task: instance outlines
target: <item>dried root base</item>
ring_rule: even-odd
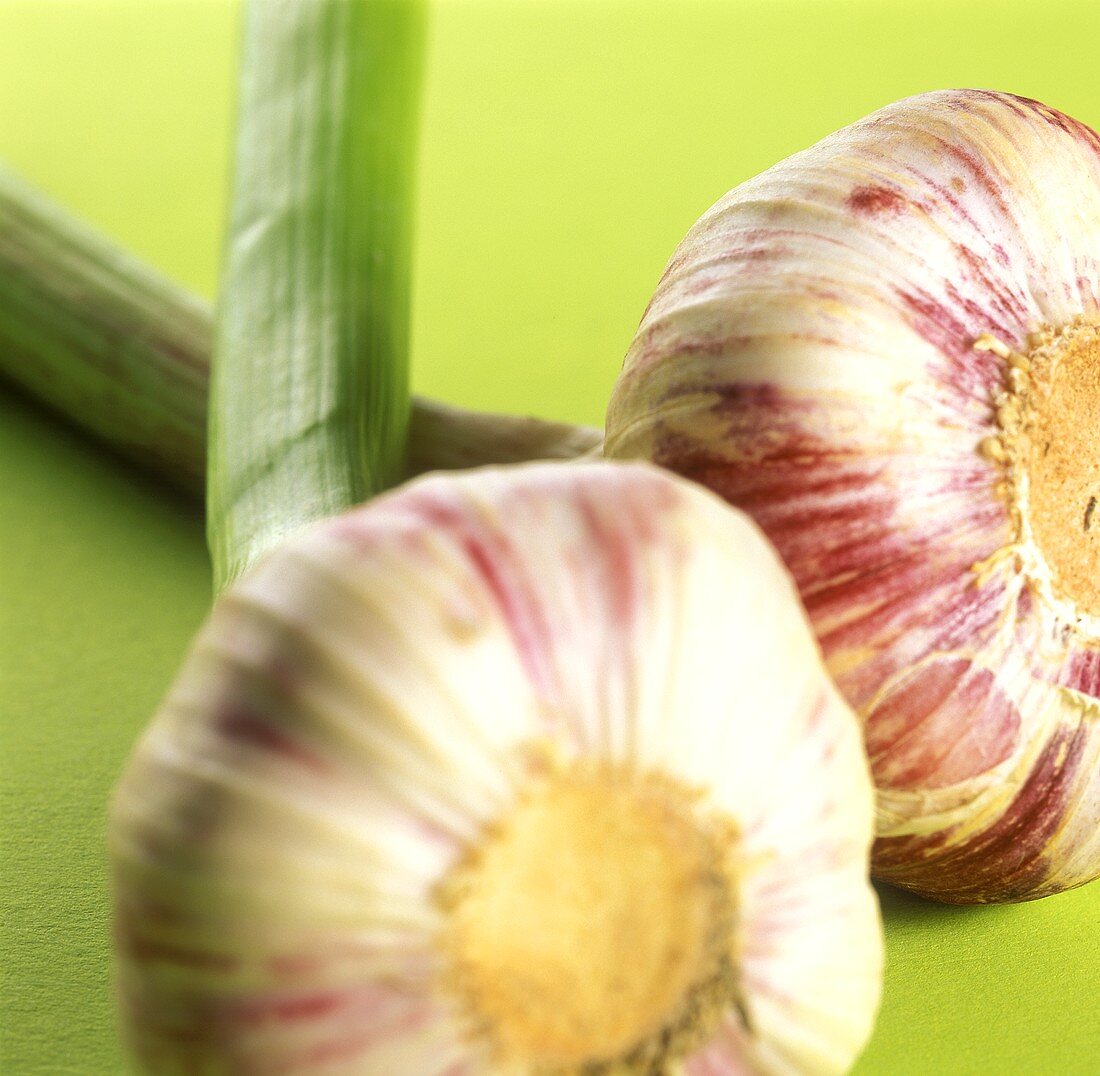
[[[1005,386],[996,400],[999,433],[982,441],[978,451],[1005,467],[1005,496],[1017,539],[1005,553],[1014,554],[1033,589],[1061,619],[1092,639],[1100,641],[1100,454],[1096,439],[1100,424],[1100,323],[1082,316],[1060,328],[1046,328],[1031,335],[1026,356],[988,334],[978,338],[974,347],[1000,355],[1007,363]]]

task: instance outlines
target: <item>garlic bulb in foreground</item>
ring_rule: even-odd
[[[132,1047],[149,1072],[450,1074],[799,1073],[844,1071],[867,1040],[879,996],[882,953],[876,902],[866,876],[873,796],[856,720],[831,686],[787,575],[756,528],[707,492],[643,464],[539,465],[426,479],[318,526],[273,552],[222,596],[116,790],[111,823],[120,986]]]
[[[670,263],[631,346],[607,416],[607,455],[648,458],[706,485],[753,515],[791,569],[837,685],[861,715],[879,796],[873,870],[880,878],[953,903],[1031,899],[1100,876],[1100,141],[1091,129],[1035,101],[980,90],[927,93],[891,105],[779,164],[725,196],[695,224]]]

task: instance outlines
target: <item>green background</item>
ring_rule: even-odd
[[[1100,126],[1100,8],[1095,3],[947,2],[924,0],[728,0],[722,3],[455,1],[435,5],[423,139],[414,318],[414,379],[417,390],[465,404],[599,423],[621,356],[665,261],[693,219],[730,186],[889,100],[926,89],[977,84],[1035,96]],[[199,511],[109,459],[33,407],[0,388],[0,824],[4,982],[0,1066],[4,1075],[124,1072],[111,1005],[104,848],[104,804],[130,744],[158,701],[208,603],[209,580]],[[214,294],[224,213],[238,8],[234,2],[0,0],[0,155],[58,198],[187,285]],[[1100,1073],[1100,889],[1099,885],[1027,906],[980,909],[943,908],[883,890],[889,961],[884,1006],[860,1074]]]

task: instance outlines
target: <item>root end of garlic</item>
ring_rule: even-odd
[[[450,874],[437,893],[447,923],[443,948],[452,958],[449,986],[474,1029],[502,1059],[552,1073],[662,1071],[666,1063],[698,1046],[730,1006],[741,1006],[734,960],[735,905],[729,855],[737,840],[731,821],[702,810],[696,793],[666,776],[574,763],[545,776]]]
[[[1095,448],[1096,432],[1100,427],[1100,324],[1081,316],[1063,327],[1031,334],[1031,350],[1022,363],[1013,363],[1007,373],[1009,392],[997,408],[1001,436],[984,440],[978,448],[985,456],[1005,460],[1014,514],[1021,522],[1021,543],[1031,547],[1029,575],[1037,590],[1056,606],[1070,608],[1076,621],[1100,619],[1100,519],[1096,519],[1096,506],[1100,493],[1100,455]],[[986,443],[995,440],[998,450],[990,452]]]

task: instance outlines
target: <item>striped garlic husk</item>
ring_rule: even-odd
[[[114,797],[111,824],[119,985],[128,1037],[145,1070],[157,1073],[355,1073],[414,1076],[582,1071],[502,1057],[447,989],[437,888],[458,859],[524,795],[538,751],[663,775],[699,789],[700,805],[733,820],[737,923],[734,947],[741,994],[703,1044],[661,1070],[688,1076],[844,1072],[868,1038],[879,996],[883,952],[876,901],[867,877],[874,795],[855,717],[832,687],[787,574],[754,524],[709,493],[646,464],[535,465],[424,479],[311,530],[269,555],[219,599],[164,703],[134,752]],[[584,1072],[633,1072],[611,1059]]]
[[[1100,317],[1100,140],[1090,128],[1035,101],[986,90],[924,93],[884,108],[734,189],[703,215],[674,254],[632,343],[608,411],[606,449],[610,457],[650,459],[707,486],[754,517],[792,571],[835,681],[862,719],[879,798],[873,869],[878,877],[934,898],[959,903],[1026,900],[1079,885],[1100,875],[1100,619],[1053,594],[1049,567],[1022,523],[998,448],[1003,404],[1039,335],[1093,327]],[[1100,573],[1099,535],[1085,551],[1084,570]],[[1083,462],[1100,485],[1100,431],[1095,455]]]

